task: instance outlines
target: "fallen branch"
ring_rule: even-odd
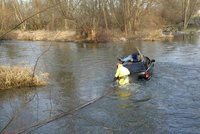
[[[19,114],[22,110],[21,106],[20,108],[19,108],[16,110],[15,111],[14,115],[13,115],[3,128],[0,130],[0,134],[2,134],[12,122]],[[35,93],[32,98],[31,98],[26,102],[22,105],[24,105],[23,108],[30,102],[34,99],[36,93]]]
[[[47,49],[40,54],[37,59],[34,66],[33,71],[32,78],[34,78],[36,69],[38,62],[43,55],[49,51],[52,45],[52,42],[51,42],[48,48],[49,49]],[[60,33],[61,32],[57,33],[57,35],[55,36],[55,40],[57,38]]]
[[[50,49],[52,45],[52,41],[51,43],[48,48],[48,49],[42,52],[38,57],[35,63],[32,75],[32,80],[30,81],[34,81],[35,76],[35,72],[37,67],[38,62],[43,55],[50,50]],[[11,123],[17,116],[20,112],[18,112],[22,110],[17,111],[18,114],[15,114],[7,123],[0,131],[1,134]],[[57,36],[56,34],[55,39],[57,38],[57,37],[60,33],[61,32],[57,33]],[[29,102],[28,100],[27,104]]]
[[[28,128],[25,128],[21,130],[18,132],[15,131],[15,133],[19,134],[24,133],[28,131],[29,132],[34,130],[34,128],[39,128],[49,123],[59,119],[65,116],[73,114],[73,113],[78,111],[98,101],[99,100],[100,100],[106,96],[114,92],[113,91],[112,89],[110,90],[101,96],[97,98],[93,99],[88,102],[78,106],[72,110],[65,112],[64,112],[49,119],[44,120],[39,122],[37,122],[33,124]]]
[[[32,78],[33,79],[35,75],[35,71],[39,60],[45,53],[49,51],[52,44],[53,43],[51,43],[48,48],[48,49],[42,52],[38,57],[36,61],[33,69]]]

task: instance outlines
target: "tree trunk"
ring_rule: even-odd
[[[127,25],[127,11],[126,13],[127,5],[127,0],[122,1],[124,2],[123,8],[124,18],[124,27],[126,38],[128,34]]]
[[[1,20],[1,31],[3,31],[4,25],[4,18],[3,20],[5,9],[5,2],[6,1],[2,0],[1,7],[2,5],[2,13],[1,17],[2,15]]]
[[[104,21],[106,29],[107,32],[108,30],[108,24],[105,10],[106,4],[103,4],[102,10],[103,10]]]
[[[188,11],[190,3],[190,0],[186,0],[185,5],[184,18],[184,27],[183,27],[185,31],[187,28],[189,20],[188,15]]]
[[[64,24],[65,22],[64,26],[65,24],[65,30],[68,30],[69,29],[68,24],[68,23],[67,19],[64,19]]]
[[[15,11],[15,15],[16,17],[19,21],[20,22],[24,21],[23,20],[22,14],[21,13],[19,9],[19,4],[17,0],[14,0],[14,2],[12,4]],[[26,23],[23,23],[21,26],[21,30],[26,30]]]

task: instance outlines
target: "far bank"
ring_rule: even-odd
[[[26,31],[16,30],[9,33],[0,39],[3,40],[21,40],[40,41],[54,41],[73,42],[114,42],[119,41],[138,40],[146,40],[151,41],[160,40],[164,40],[173,39],[175,33],[170,32],[168,33],[162,33],[164,32],[160,29],[156,29],[158,30],[150,30],[136,31],[135,33],[129,34],[127,35],[121,32],[116,30],[110,31],[101,31],[94,34],[88,35],[87,35],[84,33],[78,33],[74,30],[60,31],[48,31],[44,30],[30,31]]]

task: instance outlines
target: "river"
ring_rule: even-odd
[[[39,61],[37,68],[37,73],[45,72],[49,72],[49,84],[43,87],[15,89],[0,91],[0,130],[4,129],[4,133],[33,133],[54,134],[58,133],[69,134],[139,134],[159,134],[161,133],[166,134],[171,133],[178,134],[195,134],[200,133],[200,69],[200,40],[199,35],[187,37],[179,37],[170,41],[131,41],[129,42],[89,44],[85,43],[59,42],[25,41],[0,41],[0,65],[13,65],[34,66],[37,57],[51,45],[50,49]],[[114,87],[113,79],[116,67],[117,58],[134,52],[136,46],[148,57],[156,60],[153,77],[149,81],[133,79],[131,85],[124,87]],[[72,110],[81,105],[101,96],[112,89],[113,93],[108,95],[97,101],[87,106],[68,115],[60,117],[57,115],[62,115],[68,111]],[[50,120],[56,117],[59,117],[55,120]]]

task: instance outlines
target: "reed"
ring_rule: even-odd
[[[39,86],[43,86],[47,84],[46,79],[47,81],[48,75],[49,74],[45,73],[38,75],[34,75],[36,76],[32,77],[33,72],[31,68],[25,67],[15,66],[11,67],[5,66],[0,66],[0,89],[9,89],[13,88],[28,87]]]

